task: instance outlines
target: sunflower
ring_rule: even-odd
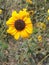
[[[49,21],[49,17],[47,17],[48,22]]]
[[[12,12],[12,15],[6,23],[6,24],[9,28],[8,27],[7,33],[12,34],[10,35],[14,36],[14,37],[17,41],[20,37],[25,38],[29,37],[30,33],[31,35],[33,31],[33,26],[31,20],[29,16],[29,13],[25,10],[27,9],[22,9],[24,10],[20,10],[18,13],[15,11]]]
[[[41,42],[42,40],[42,36],[40,34],[38,37],[38,41]]]
[[[31,4],[32,4],[32,0],[26,0],[26,2],[27,2]]]
[[[47,12],[49,13],[49,8]]]
[[[41,30],[46,30],[46,24],[43,22],[38,22],[36,26],[39,28],[43,29]]]
[[[3,11],[1,10],[3,9],[0,9],[0,13],[1,15]]]

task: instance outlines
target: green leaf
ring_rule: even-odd
[[[8,48],[8,44],[4,43],[5,42],[0,41],[0,46],[2,50],[3,48],[3,50]]]
[[[3,49],[7,49],[8,47],[8,45],[7,44],[3,44],[2,47]]]
[[[34,33],[36,34],[38,32],[37,28],[34,28]]]

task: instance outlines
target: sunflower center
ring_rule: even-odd
[[[25,22],[23,20],[19,19],[20,20],[15,21],[15,28],[20,31],[24,29],[25,27]]]

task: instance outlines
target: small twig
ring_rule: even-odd
[[[49,55],[49,54],[43,58],[39,63],[38,61],[38,64],[42,63]]]

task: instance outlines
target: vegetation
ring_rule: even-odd
[[[49,65],[49,0],[0,0],[0,65]],[[33,32],[30,36],[29,38],[21,38],[17,40],[11,35],[8,33],[7,32],[8,26],[6,25],[7,19],[8,21],[11,16],[13,11],[16,10],[16,12],[20,12],[18,11],[25,9],[23,8],[27,9],[27,13],[28,12],[32,22],[33,28]]]

